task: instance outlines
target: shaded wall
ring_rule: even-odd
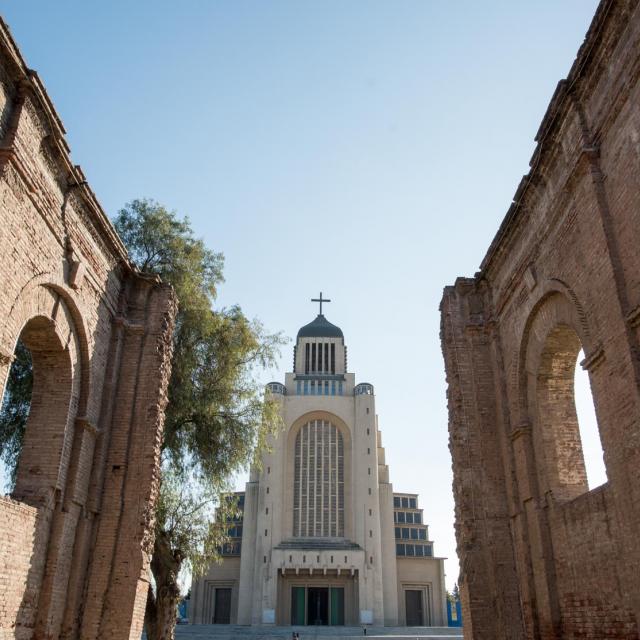
[[[34,377],[32,401],[13,495],[0,501],[0,635],[19,638],[139,638],[148,587],[148,562],[152,544],[154,504],[158,488],[158,466],[171,353],[171,336],[176,305],[172,290],[154,278],[137,273],[129,262],[126,251],[78,168],[71,163],[62,125],[36,73],[27,68],[4,23],[0,22],[0,341],[0,384],[4,390],[17,340],[21,339],[32,354]]]
[[[602,1],[567,79],[560,82],[538,132],[530,173],[523,178],[503,223],[475,277],[461,279],[443,291],[441,335],[448,383],[450,447],[453,459],[457,541],[461,565],[460,585],[466,638],[637,638],[640,612],[640,378],[640,90],[640,12],[637,1]],[[586,355],[581,364],[589,373],[608,477],[604,486],[588,489],[573,395],[573,372],[580,347]]]

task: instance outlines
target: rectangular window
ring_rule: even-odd
[[[407,544],[406,547],[406,555],[409,556],[413,556],[415,555],[414,550],[414,545],[412,544]]]
[[[316,371],[316,345],[315,343],[311,345],[311,371],[314,372]]]
[[[424,555],[430,557],[431,557],[433,552],[432,549],[432,545],[425,545],[424,548]]]
[[[336,387],[335,380],[333,381],[331,381],[331,395],[334,396],[336,395]]]
[[[333,342],[331,345],[331,373],[335,375],[335,345]]]
[[[310,364],[310,347],[309,343],[305,343],[305,374],[309,374]]]
[[[417,524],[421,524],[421,519],[422,521],[421,514],[419,513],[415,513],[414,516],[414,523]]]
[[[342,396],[343,394],[343,385],[342,381],[339,381],[338,386],[338,395]]]
[[[308,395],[309,393],[308,384],[308,380],[305,380],[304,383],[304,395]]]
[[[325,342],[324,347],[324,368],[327,373],[329,370],[329,344]]]
[[[407,514],[406,512],[406,522],[409,523],[414,523],[413,513],[408,512]]]
[[[424,540],[426,540],[426,530],[424,529],[419,529],[419,539]]]
[[[400,523],[405,523],[405,513],[403,512],[399,512],[397,513],[398,517],[397,521]]]
[[[302,389],[301,381],[297,381],[296,391],[297,395],[301,395],[301,387]]]
[[[315,381],[316,380],[312,380],[311,383],[310,387],[311,389],[310,395],[315,395],[316,388]]]
[[[402,527],[402,539],[409,539],[409,530],[410,529]]]
[[[408,498],[406,497],[402,497],[402,507],[404,508],[408,508],[409,504],[408,503]]]
[[[396,539],[400,539],[401,537],[401,528],[399,527],[395,527],[395,537]]]
[[[423,545],[415,545],[415,555],[420,557],[424,556],[424,549]]]
[[[411,528],[411,539],[413,539],[417,540],[418,538],[418,530],[414,528]]]
[[[318,343],[318,372],[322,372],[323,370],[323,347],[322,343]]]
[[[329,394],[329,381],[325,381],[324,385],[325,391],[325,395],[328,396]]]
[[[396,552],[397,556],[404,556],[405,554],[405,545],[403,544],[397,544],[396,547]]]
[[[397,521],[397,512],[394,511],[394,523],[397,523],[398,519]]]
[[[416,498],[410,498],[409,501],[409,507],[412,509],[417,509]]]

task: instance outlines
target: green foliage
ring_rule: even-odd
[[[15,484],[18,460],[22,445],[24,433],[30,407],[33,380],[32,361],[30,352],[22,342],[18,340],[14,354],[15,358],[11,366],[0,411],[0,458],[6,466],[11,486]]]
[[[229,523],[238,515],[237,501],[221,494],[216,486],[176,471],[174,467],[168,466],[163,470],[161,492],[157,513],[158,520],[163,523],[163,532],[174,550],[179,550],[180,560],[188,562],[189,567],[194,574],[203,574],[212,562],[219,559],[219,551],[228,538]]]
[[[256,380],[257,370],[273,365],[278,348],[283,342],[281,335],[267,335],[259,322],[248,320],[239,307],[213,309],[218,286],[222,281],[223,256],[207,249],[202,240],[195,237],[187,219],[179,220],[176,215],[153,201],[135,200],[117,214],[115,225],[133,260],[141,270],[158,274],[175,288],[180,303],[174,336],[174,348],[163,448],[163,481],[158,512],[158,533],[168,540],[174,553],[184,558],[198,574],[215,558],[222,539],[216,526],[207,527],[214,505],[223,511],[228,507],[222,497],[229,489],[228,482],[233,474],[258,458],[254,455],[263,449],[268,438],[279,426],[279,414],[276,402],[263,396],[263,388]]]

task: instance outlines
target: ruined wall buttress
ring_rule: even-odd
[[[492,331],[486,315],[485,293],[477,289],[473,281],[459,280],[456,286],[446,290],[442,305],[441,336],[445,351],[448,390],[450,449],[454,462],[454,478],[453,487],[456,506],[456,533],[461,570],[459,584],[463,594],[463,618],[467,629],[473,629],[473,638],[520,638],[522,633],[517,598],[517,586],[509,522],[509,506],[500,433],[503,428],[496,388],[497,380]]]

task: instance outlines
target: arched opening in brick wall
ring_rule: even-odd
[[[604,459],[604,455],[588,372],[582,368],[580,364],[585,358],[584,350],[580,349],[575,366],[574,385],[575,402],[588,486],[590,490],[602,485],[608,481]]]
[[[25,368],[31,362],[33,379],[29,405],[20,409],[22,415],[15,415],[17,421],[26,416],[26,423],[23,428],[17,425],[14,441],[19,447],[19,452],[15,452],[17,463],[15,474],[15,484],[11,493],[13,498],[37,506],[43,506],[43,499],[51,505],[56,489],[62,489],[71,448],[70,427],[75,418],[79,395],[79,364],[77,360],[78,352],[75,335],[72,328],[64,321],[58,326],[51,318],[36,315],[26,323],[18,339],[11,373],[26,376]],[[7,404],[7,393],[11,393],[12,380],[8,380],[3,399],[3,409]],[[62,320],[66,314],[60,314]]]
[[[571,499],[588,491],[589,485],[586,461],[591,466],[594,428],[599,442],[598,427],[588,384],[588,373],[584,372],[589,395],[585,395],[585,380],[577,370],[579,355],[582,351],[581,341],[573,328],[566,325],[560,325],[551,330],[547,335],[540,357],[536,383],[536,401],[539,432],[544,450],[546,474],[543,484],[560,499]],[[579,382],[581,421],[576,408],[576,377]],[[590,443],[586,460],[583,441]],[[588,420],[589,404],[594,418]]]
[[[4,396],[0,408],[0,494],[10,493],[14,487],[18,461],[23,441],[24,431],[30,410],[33,381],[33,366],[31,353],[24,343],[19,339],[16,345],[5,388]]]

